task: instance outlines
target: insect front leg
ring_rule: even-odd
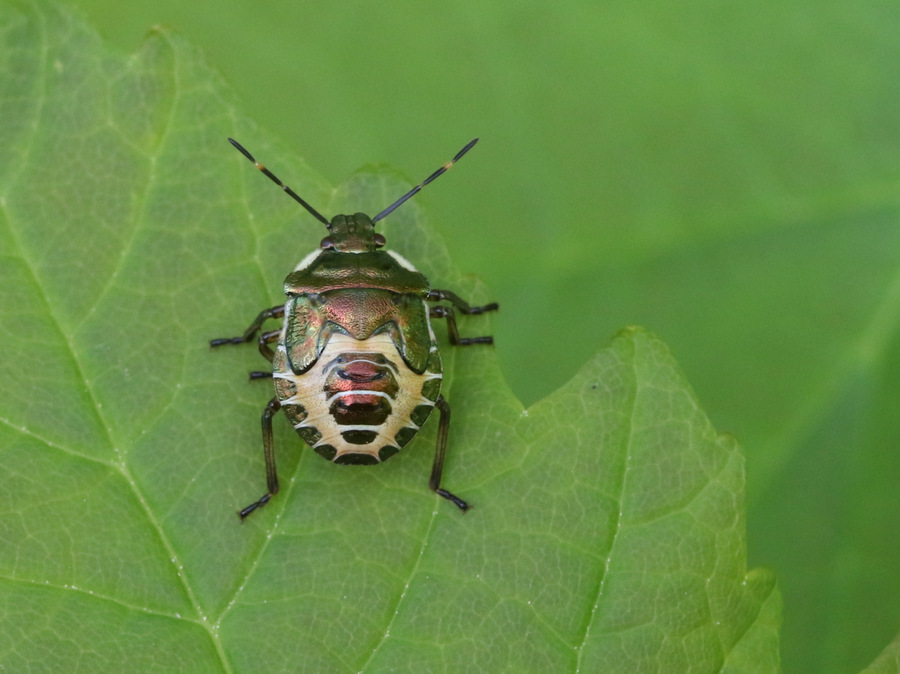
[[[481,306],[472,307],[457,295],[451,291],[447,290],[431,289],[425,299],[431,301],[447,300],[457,309],[465,314],[479,314],[491,311],[496,311],[499,307],[498,303],[494,302]]]
[[[261,420],[262,426],[263,443],[268,491],[258,500],[239,511],[241,521],[245,520],[250,514],[267,503],[279,490],[279,486],[275,459],[272,426],[272,418],[281,407],[281,403],[274,396],[268,403],[263,412]]]
[[[458,310],[462,313],[468,315],[476,315],[491,311],[496,311],[500,306],[496,303],[492,303],[482,306],[471,306],[452,291],[432,289],[425,298],[430,301],[436,301],[445,300],[450,302],[452,306],[441,305],[430,307],[430,317],[435,318],[446,318],[450,343],[454,345],[493,344],[493,337],[489,336],[466,338],[460,338],[457,326],[454,309]]]
[[[435,405],[440,414],[435,453],[429,484],[430,489],[444,498],[454,503],[463,513],[469,509],[468,503],[440,486],[443,469],[443,465],[447,444],[450,419],[450,406],[442,396],[438,396]]]

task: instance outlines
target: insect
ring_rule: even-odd
[[[498,310],[497,302],[474,307],[449,290],[432,289],[426,277],[398,253],[384,249],[385,239],[373,226],[449,169],[475,145],[477,138],[469,142],[448,162],[373,218],[361,213],[335,216],[329,221],[250,154],[243,146],[229,137],[229,142],[262,172],[330,230],[318,249],[305,256],[283,282],[287,302],[261,311],[241,336],[210,340],[211,347],[257,341],[259,350],[272,364],[272,372],[250,372],[251,379],[273,378],[275,393],[261,415],[267,490],[262,497],[239,511],[241,521],[268,502],[279,492],[271,419],[281,409],[301,438],[319,454],[337,464],[373,465],[392,457],[412,440],[436,406],[439,412],[437,440],[429,483],[430,489],[466,512],[468,503],[441,486],[450,420],[450,406],[441,394],[442,364],[430,318],[445,318],[451,345],[494,344],[491,336],[460,338],[454,313],[475,314]],[[261,331],[268,319],[283,319],[280,330]]]

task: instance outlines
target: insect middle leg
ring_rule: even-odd
[[[270,318],[282,318],[285,311],[285,305],[278,305],[269,309],[263,310],[254,320],[241,336],[230,338],[218,338],[209,341],[211,348],[229,344],[242,344],[252,341],[261,328],[263,323]],[[274,358],[274,353],[269,345],[277,340],[280,333],[279,329],[261,333],[257,341],[260,353],[271,362]],[[249,375],[251,380],[255,379],[272,378],[271,372],[251,371]]]
[[[280,329],[261,333],[258,340],[258,347],[261,354],[268,360],[272,362],[274,358],[274,353],[269,345],[270,344],[277,341],[280,335]],[[249,376],[250,380],[263,379],[270,379],[274,376],[271,371],[250,371]]]
[[[275,458],[272,425],[272,418],[281,407],[281,403],[274,396],[268,403],[263,412],[261,420],[267,484],[267,493],[255,502],[242,509],[238,513],[242,522],[253,512],[267,503],[279,490],[279,486]]]
[[[430,489],[439,495],[455,504],[463,513],[469,509],[468,503],[440,486],[443,469],[443,465],[447,444],[450,419],[450,406],[442,396],[438,396],[435,405],[440,414],[435,453],[429,484]]]

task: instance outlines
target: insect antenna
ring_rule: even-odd
[[[240,144],[232,138],[228,138],[229,142],[249,160],[265,175],[280,187],[311,214],[328,227],[330,227],[329,221],[289,187],[283,183],[280,179],[259,162]]]
[[[422,182],[381,212],[371,219],[374,223],[387,216],[426,186],[448,170],[472,148],[477,143],[479,139],[475,138],[465,145],[453,158],[438,169]]]

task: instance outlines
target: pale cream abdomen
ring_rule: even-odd
[[[428,417],[438,397],[442,378],[440,358],[433,342],[428,363],[423,374],[414,373],[403,361],[389,334],[381,333],[362,340],[343,334],[333,334],[315,364],[305,373],[297,375],[286,365],[285,346],[280,341],[275,360],[274,382],[277,396],[289,420],[303,439],[324,457],[337,463],[356,464],[372,464],[387,459],[408,443]]]

